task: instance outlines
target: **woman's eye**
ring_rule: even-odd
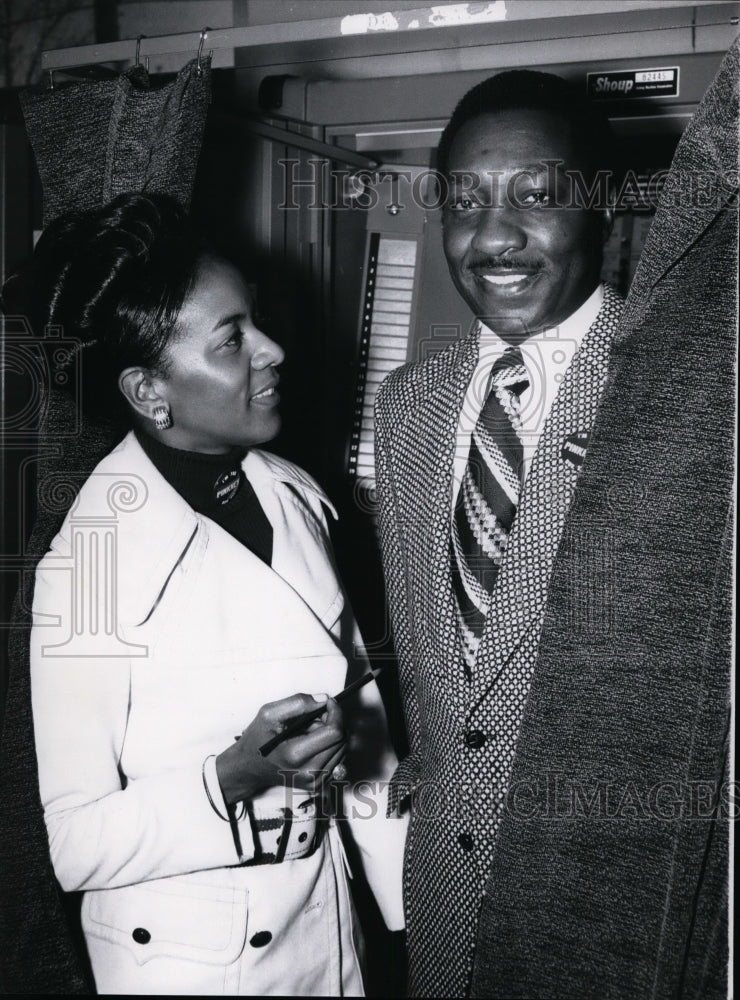
[[[239,328],[235,328],[231,333],[227,339],[223,342],[222,346],[225,347],[232,348],[241,346],[243,338],[243,333]]]

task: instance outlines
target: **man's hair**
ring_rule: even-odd
[[[584,167],[592,174],[599,170],[616,170],[616,146],[612,130],[606,117],[590,103],[583,89],[575,86],[557,75],[527,70],[516,70],[503,72],[487,79],[469,90],[459,102],[442,134],[437,151],[437,168],[444,174],[448,173],[450,151],[455,137],[465,123],[481,115],[521,109],[546,111],[558,116],[570,126],[573,138]]]

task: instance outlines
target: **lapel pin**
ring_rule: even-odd
[[[571,463],[576,469],[580,468],[585,457],[590,435],[590,432],[580,431],[570,435],[564,440],[561,452],[561,458],[565,461]]]
[[[234,497],[239,487],[240,483],[241,470],[237,468],[225,472],[218,476],[214,484],[213,491],[214,500],[221,506],[228,504]]]

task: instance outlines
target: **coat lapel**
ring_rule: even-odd
[[[336,519],[336,511],[326,495],[311,478],[299,468],[275,456],[257,449],[252,449],[244,460],[244,470],[273,529],[273,549],[271,565],[267,566],[245,548],[246,553],[259,563],[254,569],[277,575],[311,610],[327,630],[332,630],[344,607],[344,596],[335,573],[327,573],[326,566],[333,566],[333,554],[328,545],[328,538],[316,532],[296,533],[294,520],[296,504],[299,496],[313,499],[316,518],[324,516],[323,509]],[[317,558],[317,549],[324,558]]]
[[[448,684],[449,672],[457,676],[460,659],[457,647],[459,641],[452,586],[449,550],[452,502],[451,494],[458,422],[466,390],[474,371],[478,356],[479,336],[475,333],[438,358],[438,368],[429,372],[429,388],[423,387],[420,397],[397,440],[410,450],[398,463],[408,477],[400,494],[408,504],[403,512],[410,579],[425,580],[425,585],[414,589],[410,610],[415,634],[422,637],[420,661],[430,659],[437,665],[433,683],[441,684],[447,699],[460,688],[457,683]],[[424,683],[430,684],[431,674]]]
[[[308,531],[306,544],[292,534],[281,509],[279,491],[289,493],[286,481],[316,493],[317,501],[331,505],[314,483],[297,472],[291,476],[277,459],[271,462],[263,452],[248,455],[244,466],[273,525],[278,562],[275,567],[266,564],[209,518],[197,514],[165,479],[144,452],[132,432],[97,467],[82,488],[62,529],[64,550],[70,549],[72,533],[109,527],[114,534],[114,559],[113,568],[117,619],[129,625],[143,625],[156,606],[175,569],[192,545],[191,558],[202,562],[212,536],[220,535],[219,550],[229,562],[223,573],[238,565],[244,566],[244,579],[250,580],[261,597],[270,594],[276,607],[282,607],[286,622],[291,614],[295,620],[316,621],[315,635],[322,641],[342,610],[343,595],[333,574],[324,572],[325,561],[315,559],[316,542]],[[290,507],[290,494],[282,502]],[[191,580],[197,580],[197,574],[191,571]]]
[[[496,582],[476,661],[482,668],[475,671],[469,706],[471,711],[489,690],[529,629],[537,626],[546,597],[552,565],[577,479],[579,451],[584,435],[591,431],[606,376],[610,344],[621,312],[622,303],[619,296],[607,286],[603,304],[565,376],[549,414],[525,483],[503,563]]]

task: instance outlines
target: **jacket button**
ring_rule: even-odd
[[[262,931],[255,934],[250,940],[251,945],[256,948],[260,948],[269,944],[272,939],[272,934],[268,931]]]
[[[486,742],[487,737],[482,731],[475,729],[467,732],[464,736],[464,741],[467,747],[474,749],[480,749]]]
[[[142,945],[149,943],[151,939],[151,934],[146,928],[138,927],[132,931],[132,937],[135,942]]]
[[[472,835],[468,833],[464,832],[459,835],[458,840],[459,845],[466,851],[471,851],[474,847],[474,840]]]
[[[306,841],[307,839],[308,834],[304,831],[299,835],[298,840],[302,843]]]

